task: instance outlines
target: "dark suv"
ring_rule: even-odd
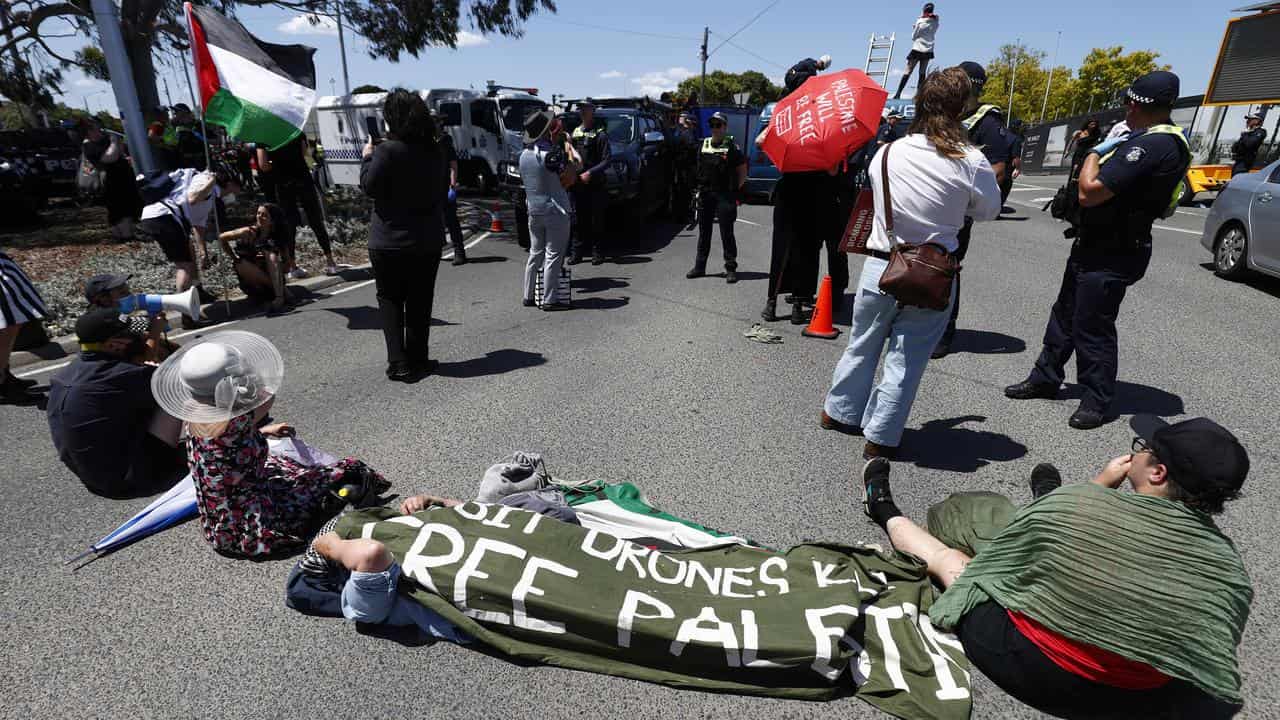
[[[612,159],[606,170],[606,185],[609,196],[610,217],[619,217],[625,221],[642,220],[669,209],[670,150],[661,106],[646,99],[612,99],[596,101],[595,121],[604,123],[611,145]],[[564,122],[570,133],[581,121],[574,103],[570,100]]]

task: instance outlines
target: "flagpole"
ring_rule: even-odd
[[[212,214],[213,220],[215,245],[220,239],[220,223],[218,209],[218,197],[216,179],[216,173],[213,168],[208,131],[202,102],[196,104],[200,109],[199,117],[205,154],[207,171],[215,173],[215,179]],[[224,313],[226,319],[230,319],[229,292],[225,273],[220,273],[222,282]],[[191,23],[192,19],[191,5],[188,1],[184,6],[188,27],[189,42],[193,53],[196,47]],[[234,273],[234,258],[229,257],[228,261],[231,265]],[[188,76],[189,90],[192,82]],[[194,103],[194,91],[192,91]],[[206,239],[206,249],[208,244]]]

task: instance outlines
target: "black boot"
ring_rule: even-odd
[[[733,284],[738,282],[738,277],[735,269],[727,269],[725,275],[726,283]]]
[[[802,303],[793,303],[790,321],[792,325],[805,325],[809,320],[809,316]]]
[[[695,266],[686,273],[686,279],[693,279],[703,277],[705,274],[705,268]]]
[[[27,388],[17,383],[11,382],[6,379],[0,382],[0,404],[27,405],[33,404],[39,399],[37,395],[28,392]]]
[[[1046,462],[1035,466],[1032,470],[1029,483],[1034,499],[1038,499],[1059,488],[1063,482],[1060,473],[1056,467]]]
[[[776,313],[777,309],[777,302],[775,297],[770,297],[767,301],[763,311],[761,313],[761,318],[767,322],[775,322],[779,319]]]

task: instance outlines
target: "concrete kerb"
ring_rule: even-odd
[[[78,352],[78,339],[73,334],[54,339],[42,346],[33,350],[13,351],[10,356],[9,367],[13,369],[41,362],[56,360],[71,356]],[[310,293],[317,292],[347,282],[346,278],[339,276],[318,276],[289,283],[289,287],[298,288]],[[247,312],[238,313],[233,310],[229,316],[217,320],[218,323],[241,319],[258,314],[262,311],[255,308]],[[465,229],[471,231],[464,234],[464,242],[489,230],[485,227],[470,226]],[[180,327],[181,314],[169,311],[166,315],[170,327]],[[344,272],[362,272],[372,270],[369,262],[348,269]],[[493,213],[482,206],[474,203],[466,203],[488,214],[492,217]],[[233,308],[244,303],[236,302],[244,298],[236,298],[231,301]],[[219,301],[202,307],[215,307],[223,302]],[[444,254],[451,256],[451,251]]]

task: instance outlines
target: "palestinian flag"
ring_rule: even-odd
[[[192,49],[205,121],[221,125],[235,138],[277,149],[298,136],[316,100],[313,48],[305,45],[279,45],[265,42],[253,36],[239,23],[211,9],[186,3]]]

